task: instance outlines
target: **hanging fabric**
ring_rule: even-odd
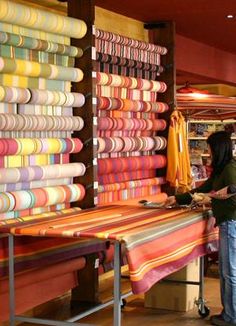
[[[167,174],[166,178],[169,182],[171,186],[177,188],[177,192],[182,192],[190,190],[191,185],[192,181],[190,163],[189,153],[187,143],[186,127],[186,123],[183,116],[179,111],[175,110],[172,114],[170,120],[170,124],[168,137],[167,150]]]

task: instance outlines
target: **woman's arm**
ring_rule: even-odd
[[[198,193],[207,193],[211,191],[212,189],[213,178],[208,178],[202,185],[198,187],[193,189],[189,192],[188,192],[181,194],[176,194],[175,197],[177,203],[181,205],[187,205],[191,203],[192,199],[192,198],[191,194]]]

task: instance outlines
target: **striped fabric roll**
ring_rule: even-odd
[[[120,191],[118,190],[130,189],[135,188],[148,186],[159,185],[164,184],[166,181],[164,177],[158,177],[160,178],[155,177],[157,178],[152,178],[135,180],[122,182],[109,184],[103,185],[99,185],[98,187],[98,191],[99,193],[103,192]]]
[[[14,211],[18,211],[27,209],[35,207],[42,207],[54,205],[67,202],[66,203],[83,200],[85,193],[85,188],[80,184],[72,184],[68,185],[53,187],[38,188],[25,191],[5,192],[0,193],[0,213],[16,210]]]
[[[0,44],[4,44],[16,47],[28,49],[31,49],[48,53],[60,54],[61,55],[73,57],[82,57],[83,53],[82,49],[74,46],[70,46],[62,44],[47,41],[25,36],[20,35],[7,32],[0,31]]]
[[[96,53],[96,60],[100,62],[107,63],[115,65],[123,66],[131,68],[135,68],[144,70],[149,71],[155,72],[158,74],[159,74],[164,71],[164,68],[162,66],[153,64],[147,63],[141,61],[133,60],[126,58],[117,56],[113,56],[105,53],[97,52]],[[1,37],[1,33],[0,35]]]
[[[52,218],[59,216],[64,216],[62,215],[68,216],[74,213],[81,211],[81,208],[77,207],[72,207],[74,208],[70,208],[57,211],[52,211],[44,213],[32,215],[17,217],[13,219],[9,219],[1,220],[0,218],[0,226],[14,224],[18,222],[25,222],[33,220],[37,220],[39,219],[51,217]]]
[[[162,168],[166,166],[166,157],[163,155],[153,155],[149,156],[140,156],[117,158],[112,158],[98,159],[98,175],[113,173],[118,173],[130,171],[147,170]]]
[[[96,85],[96,90],[97,96],[112,98],[126,99],[142,101],[156,102],[157,98],[157,92],[148,91],[144,91],[137,89],[131,89],[123,87],[113,87],[101,85]]]
[[[85,98],[83,94],[82,93],[68,92],[53,91],[47,90],[33,89],[29,89],[31,94],[31,97],[29,101],[29,104],[42,105],[49,105],[62,106],[71,107],[71,106],[75,107],[79,107],[83,106],[85,102]]]
[[[167,87],[167,85],[163,82],[147,80],[139,78],[135,78],[131,77],[121,76],[113,74],[108,74],[101,72],[97,72],[96,77],[97,75],[97,79],[96,81],[98,85],[104,85],[112,87],[123,87],[131,89],[137,89],[147,91],[151,91],[158,92],[162,93],[166,91]]]
[[[167,104],[163,102],[154,102],[139,100],[126,99],[111,97],[101,96],[97,96],[97,109],[100,110],[116,110],[136,112],[147,112],[162,113],[168,110],[169,108]]]
[[[69,155],[71,154],[67,153],[61,154],[62,153],[58,153],[54,154],[48,154],[16,155],[11,155],[5,156],[7,155],[1,156],[0,154],[0,167],[2,168],[25,167],[37,165],[44,166],[42,165],[57,164],[65,164],[69,163]]]
[[[70,67],[74,67],[74,64],[75,58],[53,53],[47,52],[38,51],[36,50],[17,47],[12,46],[3,44],[0,43],[0,56],[1,56],[5,58],[18,59],[22,59],[35,62],[41,63],[54,64],[59,66]],[[0,24],[0,30],[1,28],[1,22]],[[13,85],[16,86],[18,85]]]
[[[4,45],[0,45],[0,56],[2,56],[5,58],[20,59],[29,60],[35,62],[50,64],[54,64],[58,66],[69,67],[74,67],[74,64],[75,58],[70,57],[56,54],[52,53],[48,53],[40,51],[33,50],[27,49],[16,48],[12,46]],[[22,57],[20,51],[24,52],[26,54]],[[146,78],[155,80],[156,76],[153,78]],[[24,85],[19,85],[21,87],[22,86],[26,86]],[[31,87],[34,88],[38,88],[36,87]],[[14,85],[14,86],[18,86],[18,85]],[[9,86],[11,85],[6,85]]]
[[[69,106],[79,107],[83,106],[85,102],[85,98],[83,94],[79,93],[68,92],[52,91],[45,89],[43,90],[39,89],[16,87],[0,86],[0,102],[11,103],[29,104],[42,105]]]
[[[0,102],[11,103],[20,103],[24,104],[30,101],[31,95],[30,89],[26,88],[12,87],[1,86],[0,84]]]
[[[98,137],[98,153],[102,153],[121,152],[127,152],[148,151],[154,151],[163,149],[166,147],[167,143],[166,139],[163,137],[155,136],[153,137],[103,137],[105,138]]]
[[[150,64],[161,65],[161,56],[158,52],[153,52],[136,48],[121,44],[119,44],[96,38],[95,41],[95,46],[97,51],[106,53],[107,54],[114,56],[118,56],[126,58],[130,60],[134,60],[144,62]]]
[[[15,59],[0,57],[0,73],[10,74],[29,77],[37,77],[55,80],[69,81],[80,82],[83,78],[83,73],[81,69],[77,68],[59,66],[53,64],[41,63],[19,59]]]
[[[70,207],[70,203],[62,203],[64,204],[58,203],[60,204],[52,205],[53,206],[36,207],[20,210],[15,211],[17,210],[10,211],[3,213],[0,214],[0,220],[4,219],[19,218],[30,215],[34,216],[36,214],[42,214],[53,211],[57,211],[69,208]]]
[[[5,0],[0,0],[0,21],[1,21],[21,26],[28,27],[32,29],[39,30],[47,32],[56,34],[63,35],[75,38],[83,38],[87,31],[87,27],[84,21],[77,19],[69,17],[64,16],[47,11],[20,4]]]
[[[96,71],[100,71],[104,72],[108,74],[112,72],[114,74],[131,77],[138,78],[140,78],[148,80],[156,80],[157,76],[159,76],[159,73],[150,71],[148,70],[144,70],[136,68],[132,68],[124,66],[109,64],[111,63],[105,63],[97,61],[94,63],[95,69]]]
[[[39,180],[34,180],[30,182],[11,183],[5,184],[0,184],[0,192],[9,192],[16,191],[33,189],[37,188],[50,187],[65,185],[67,185],[71,183],[71,178],[61,178],[63,179],[59,179]]]
[[[76,138],[67,138],[63,139],[51,138],[47,138],[43,139],[37,138],[32,139],[28,138],[15,138],[11,139],[4,138],[6,139],[0,139],[0,156],[11,155],[22,155],[41,154],[64,153],[77,153],[81,151],[83,145],[80,139]]]
[[[0,102],[10,103],[31,104],[39,105],[62,106],[71,107],[71,106],[75,107],[79,107],[83,106],[85,102],[85,98],[83,94],[71,92],[53,91],[45,89],[45,90],[26,88],[18,87],[14,87],[0,86]]]
[[[39,166],[31,166],[19,168],[0,168],[0,184],[16,183],[23,182],[27,182],[35,180],[46,180],[50,179],[69,178],[77,176],[83,176],[86,170],[85,164],[81,163],[71,163],[69,164],[58,164]]]
[[[156,170],[154,169],[150,169],[148,170],[138,170],[125,172],[115,173],[104,174],[98,175],[98,181],[101,186],[107,184],[136,180],[150,178],[154,178],[156,175]]]
[[[9,130],[22,131],[68,131],[79,130],[83,129],[84,125],[84,120],[80,117],[76,117],[41,115],[35,115],[13,114],[0,114],[0,130],[6,130],[11,131]]]
[[[136,130],[134,131],[141,130],[164,130],[166,127],[166,121],[163,119],[157,119],[153,120],[149,119],[144,119],[130,118],[132,119],[124,118],[115,118],[105,117],[102,117],[98,118],[98,129],[101,130]],[[1,115],[0,117],[0,127],[1,125]]]
[[[167,53],[167,48],[157,45],[137,40],[133,39],[117,34],[116,34],[99,29],[95,28],[94,33],[96,38],[105,40],[110,42],[119,44],[126,45],[129,47],[138,48],[136,49],[146,50],[151,52],[155,52],[160,54],[163,55]]]
[[[162,202],[166,200],[167,196],[166,194],[161,192],[161,189],[159,185],[155,185],[153,186],[146,186],[133,188],[108,192],[103,192],[98,194],[98,204],[102,205],[104,204],[113,203],[116,201],[121,201],[148,196],[151,195],[155,195],[155,199],[157,200],[162,199]]]

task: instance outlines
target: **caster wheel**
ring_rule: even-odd
[[[125,307],[127,303],[128,302],[124,299],[122,299],[121,307],[122,309],[125,308]]]
[[[210,309],[206,306],[205,307],[205,304],[203,308],[205,309],[200,309],[200,307],[198,311],[199,315],[203,318],[206,318],[210,313]]]

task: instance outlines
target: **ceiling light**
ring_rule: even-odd
[[[203,99],[208,97],[208,94],[198,93],[191,93],[191,96],[197,99]]]
[[[228,14],[226,17],[226,18],[231,19],[235,18],[235,15],[231,14]]]

